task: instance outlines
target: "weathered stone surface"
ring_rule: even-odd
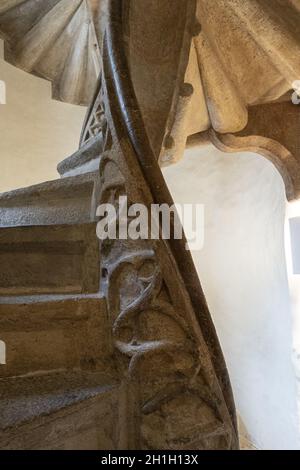
[[[185,74],[185,82],[193,87],[193,92],[189,99],[183,99],[180,93],[177,94],[177,109],[172,127],[167,136],[160,158],[161,165],[173,164],[182,157],[187,139],[190,135],[210,131],[211,141],[224,151],[254,151],[271,160],[280,172],[286,185],[287,198],[291,200],[299,197],[300,177],[299,151],[300,139],[298,130],[300,119],[300,107],[291,103],[294,81],[299,81],[300,71],[300,7],[298,1],[288,0],[197,0],[196,17],[199,25],[192,42],[188,65]]]
[[[95,219],[91,215],[91,200],[96,181],[97,173],[91,173],[84,175],[80,175],[75,178],[68,178],[56,180],[0,194],[0,227],[8,227],[42,225],[49,225],[87,223]]]
[[[215,131],[223,133],[241,131],[247,123],[248,118],[247,107],[276,100],[292,88],[293,81],[299,79],[300,71],[299,55],[300,51],[299,37],[300,33],[300,8],[298,2],[274,0],[202,0],[197,0],[197,18],[202,27],[200,34],[196,37],[195,42],[203,88],[212,127]]]
[[[7,0],[0,7],[0,34],[5,40],[5,58],[13,64],[27,71],[53,81],[53,97],[57,99],[75,104],[88,105],[93,95],[100,68],[99,46],[97,41],[92,14],[88,0],[40,0],[36,1],[26,0],[21,2],[13,0]]]
[[[82,145],[78,151],[61,162],[59,164],[57,168],[60,175],[65,178],[69,176],[74,176],[78,174],[81,174],[94,172],[98,172],[100,159],[103,149],[103,137],[101,133],[99,134],[95,134],[95,138],[88,140]]]
[[[112,377],[98,373],[55,373],[41,376],[4,379],[0,380],[0,449],[39,450],[47,449],[54,450],[88,450],[111,449],[116,448],[117,432],[117,402],[118,388],[115,381]]]
[[[126,11],[124,25],[126,42],[128,49],[128,58],[132,80],[144,123],[154,152],[158,158],[165,135],[172,125],[174,118],[174,100],[180,92],[182,78],[187,65],[192,31],[194,24],[194,2],[178,0],[136,0],[132,2],[128,1],[124,2]],[[145,21],[145,8],[147,12],[147,21]]]
[[[53,370],[76,369],[99,369],[106,371],[114,365],[109,361],[111,348],[109,334],[108,336],[109,326],[105,301],[99,298],[78,298],[58,300],[54,296],[43,300],[34,297],[29,299],[25,297],[17,299],[10,299],[11,303],[0,297],[0,325],[1,339],[5,341],[7,362],[0,369],[0,377],[4,377],[42,373]]]
[[[107,299],[108,313],[111,320],[112,340],[121,379],[119,437],[118,448],[143,449],[215,449],[234,449],[238,447],[236,432],[235,414],[229,382],[217,339],[191,259],[184,248],[186,241],[121,240],[117,239],[101,242],[101,293]],[[172,202],[158,166],[157,157],[151,148],[134,94],[124,50],[122,37],[123,21],[119,2],[112,1],[103,58],[104,62],[102,85],[95,100],[95,105],[105,117],[101,131],[104,137],[104,151],[100,161],[100,182],[97,203],[108,201],[117,206],[118,196],[126,195],[131,203],[139,202],[149,207],[151,203]]]
[[[82,224],[84,225],[43,226],[10,228],[2,228],[0,232],[0,294],[5,295],[73,293],[94,293],[99,291],[99,273],[98,269],[99,259],[98,243],[95,224]]]

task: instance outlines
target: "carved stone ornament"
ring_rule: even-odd
[[[189,253],[184,248],[184,240],[116,240],[103,240],[100,245],[101,259],[101,291],[107,300],[114,359],[122,385],[120,390],[118,431],[120,448],[141,449],[233,449],[238,447],[234,409],[228,377],[222,356],[201,288]],[[155,156],[149,144],[133,89],[122,42],[122,11],[119,1],[111,1],[103,52],[103,71],[98,92],[90,111],[83,134],[83,143],[92,135],[95,129],[103,134],[103,152],[100,158],[100,190],[93,205],[110,202],[118,209],[119,196],[127,196],[129,203],[143,203],[148,207],[155,202],[172,202],[168,192]]]

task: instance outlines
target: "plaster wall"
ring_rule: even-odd
[[[57,178],[56,164],[77,150],[83,120],[86,112],[86,108],[63,103],[53,100],[51,96],[51,83],[24,72],[14,67],[3,60],[3,42],[0,40],[0,79],[6,83],[6,105],[0,105],[0,159],[1,163],[0,182],[0,192],[30,185]]]
[[[298,393],[298,412],[300,415],[300,275],[298,270],[299,264],[299,258],[295,259],[295,255],[299,254],[299,242],[297,237],[291,237],[290,222],[289,224],[290,219],[298,218],[297,222],[299,225],[300,215],[300,200],[287,204],[287,213],[285,229],[285,237],[287,261],[287,267],[290,290],[291,301],[291,305],[293,316],[293,329],[294,333],[293,340],[293,358],[297,377]]]
[[[204,248],[192,254],[197,268],[224,353],[232,383],[238,411],[253,442],[259,449],[300,449],[297,410],[296,374],[293,366],[292,351],[293,320],[286,265],[284,242],[284,227],[286,202],[283,182],[279,174],[270,162],[256,154],[224,154],[212,147],[186,150],[183,161],[164,170],[164,174],[176,203],[204,203]]]

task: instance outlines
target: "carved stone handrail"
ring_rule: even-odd
[[[111,325],[112,352],[116,360],[116,368],[122,383],[120,395],[118,430],[118,447],[133,449],[145,448],[176,449],[237,449],[238,445],[234,403],[226,367],[201,286],[190,253],[185,249],[186,239],[176,240],[105,240],[101,242],[101,292],[106,297]],[[114,204],[118,211],[118,196],[126,195],[130,204],[138,202],[146,205],[166,203],[172,207],[173,202],[148,139],[131,80],[123,40],[123,2],[119,0],[110,0],[109,15],[103,49],[103,72],[98,94],[91,108],[90,117],[98,113],[103,142],[103,152],[100,159],[100,187],[93,205],[109,202]],[[87,118],[87,128],[91,124]]]

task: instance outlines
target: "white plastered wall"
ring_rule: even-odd
[[[254,154],[224,154],[212,147],[186,150],[183,160],[176,165],[166,168],[164,174],[175,201],[181,203],[203,203],[205,212],[204,246],[201,251],[193,252],[194,259],[225,356],[231,379],[238,410],[254,444],[261,449],[295,449],[300,447],[297,411],[296,375],[292,359],[292,345],[293,323],[284,246],[284,226],[286,202],[283,181],[273,165],[262,157]]]
[[[57,178],[56,164],[77,150],[82,124],[86,111],[84,107],[75,106],[52,100],[51,95],[51,86],[49,82],[24,72],[14,67],[3,60],[3,42],[0,40],[0,79],[6,83],[6,105],[0,104],[0,159],[1,163],[0,182],[0,192],[30,185]]]

